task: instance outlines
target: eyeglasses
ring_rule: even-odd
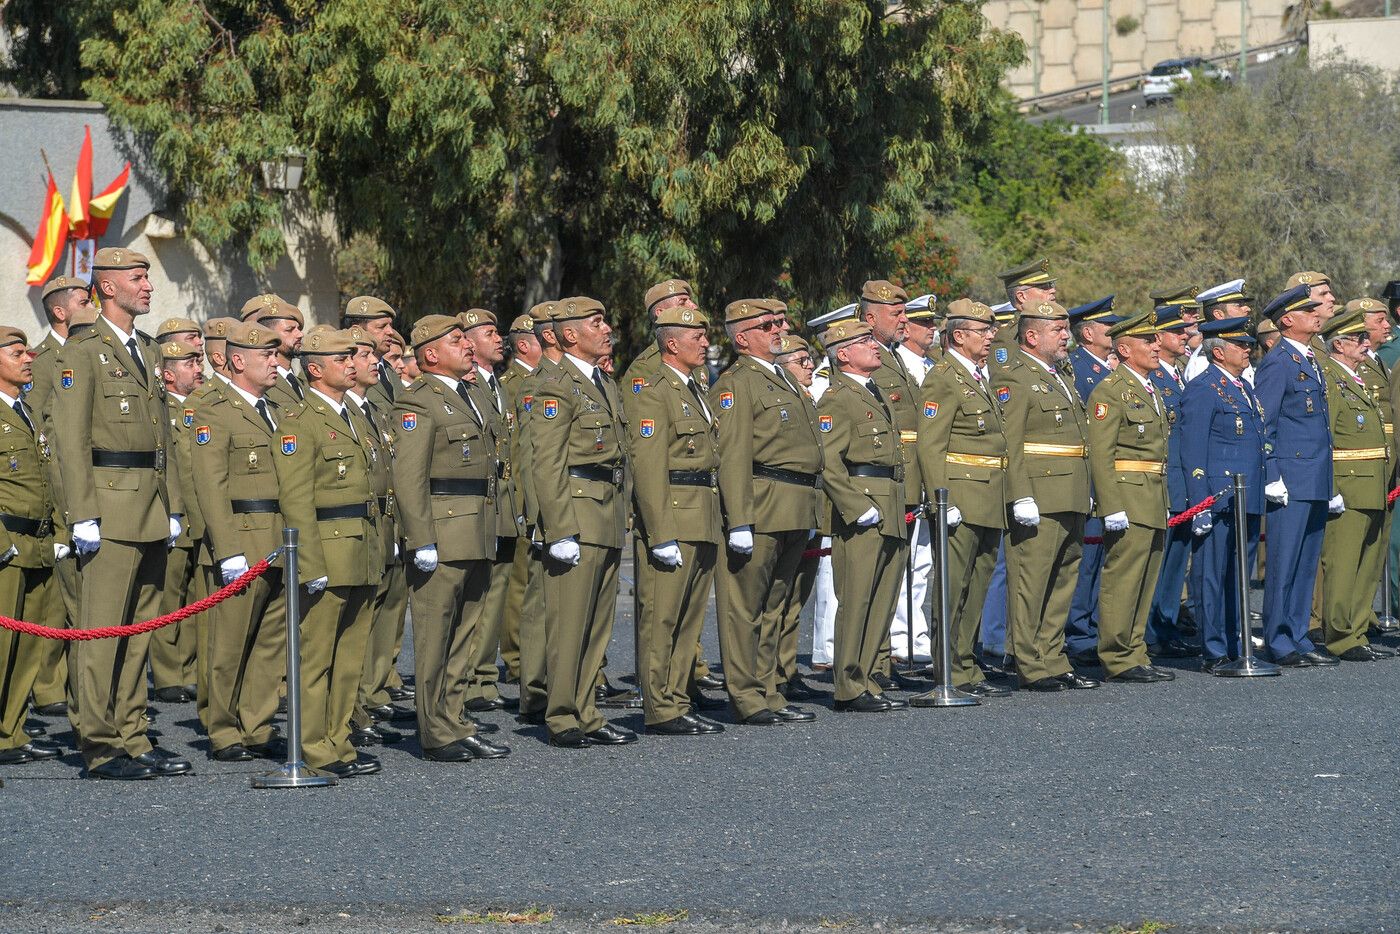
[[[789,362],[801,367],[814,367],[814,362],[810,356],[805,354],[801,356],[792,358]]]
[[[755,325],[746,330],[759,330],[772,331],[779,330],[781,326],[779,322],[775,319],[770,319]]]
[[[994,326],[983,326],[981,327],[959,327],[954,329],[969,333],[978,334],[985,334],[992,333],[998,329]]]

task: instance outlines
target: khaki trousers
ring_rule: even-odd
[[[357,693],[357,701],[351,723],[357,728],[369,726],[373,723],[366,709],[390,703],[388,691],[396,677],[395,662],[403,629],[408,596],[405,565],[397,559],[387,567],[371,605],[371,621],[364,665]]]
[[[40,706],[67,701],[70,708],[70,720],[73,714],[69,688],[68,669],[69,643],[65,640],[42,639],[39,649],[39,660],[32,692],[35,706]],[[46,619],[39,621],[51,628],[68,628],[77,624],[78,591],[79,584],[76,566],[76,558],[71,555],[55,565],[51,596],[46,602]]]
[[[1006,537],[1006,548],[1010,652],[1016,659],[1019,680],[1023,684],[1068,673],[1072,670],[1065,652],[1065,628],[1079,573],[1085,517],[1074,513],[1046,513],[1035,528],[1013,523]]]
[[[520,690],[519,713],[523,716],[544,716],[547,706],[547,654],[544,595],[545,572],[539,549],[523,545],[518,551],[525,552],[527,581],[522,601],[518,630],[518,657]]]
[[[1002,535],[1001,529],[971,525],[966,520],[950,530],[948,549],[950,592],[950,648],[952,685],[959,686],[977,683],[985,679],[975,660],[975,651],[983,608],[996,562],[996,557]],[[933,649],[935,659],[941,650],[936,645]]]
[[[878,697],[883,691],[872,678],[883,646],[887,646],[890,624],[893,617],[904,570],[907,543],[881,534],[878,527],[862,528],[840,524],[832,537],[832,563],[837,596],[837,606],[834,628],[833,676],[835,689],[834,700],[850,701],[867,692]]]
[[[357,754],[349,739],[351,718],[364,661],[370,623],[370,605],[377,588],[373,585],[328,587],[316,594],[304,597],[301,628],[303,753],[306,764],[313,768],[353,761]]]
[[[29,697],[48,643],[53,640],[18,633],[8,629],[0,629],[0,665],[4,666],[0,684],[0,750],[9,750],[26,745],[30,740],[24,729]],[[0,615],[15,619],[44,623],[49,613],[49,603],[54,600],[51,568],[24,568],[7,565],[0,569]]]
[[[786,706],[778,676],[778,655],[784,608],[810,533],[805,529],[773,533],[753,532],[754,548],[750,555],[740,555],[726,548],[722,557],[716,583],[720,645],[730,702],[737,717],[743,719],[765,710],[778,710]]]
[[[490,579],[490,560],[442,562],[430,573],[411,567],[407,570],[413,626],[416,703],[420,745],[425,749],[438,748],[475,734],[476,728],[464,715],[467,684],[472,672],[470,650],[475,629],[479,625]]]
[[[212,749],[217,750],[236,744],[261,744],[269,741],[279,701],[278,689],[286,670],[286,606],[283,569],[275,566],[249,584],[245,592],[221,603],[208,613],[206,647],[208,657],[206,727]]]
[[[530,570],[529,541],[524,538],[517,538],[513,553],[500,636],[500,655],[508,677],[517,680],[521,680],[521,628]]]
[[[648,725],[664,722],[691,712],[690,692],[694,677],[695,655],[714,578],[717,546],[711,543],[694,543],[679,541],[682,565],[674,568],[661,565],[650,554],[650,546],[644,542],[639,550],[647,557],[638,570],[637,584],[642,605],[648,608],[638,627],[639,680],[643,695],[644,719]]]
[[[546,727],[553,736],[574,728],[593,733],[606,723],[595,706],[594,687],[601,671],[615,616],[620,549],[580,543],[580,559],[577,565],[564,564],[546,555],[544,559],[544,585],[547,685]]]
[[[1147,621],[1162,560],[1166,531],[1132,524],[1126,531],[1104,533],[1105,554],[1099,603],[1099,631],[1098,654],[1107,675],[1114,676],[1134,667],[1150,665],[1145,639]]]
[[[497,537],[496,558],[491,562],[490,581],[480,624],[475,631],[470,652],[472,666],[467,689],[467,700],[494,700],[498,698],[499,669],[497,664],[498,652],[501,645],[516,549],[522,547],[520,539]]]
[[[1329,582],[1324,591],[1323,627],[1327,649],[1335,655],[1368,643],[1367,633],[1373,617],[1374,592],[1382,572],[1388,536],[1383,534],[1385,511],[1346,508],[1341,514],[1328,516],[1319,572]]]
[[[194,617],[156,630],[151,634],[150,663],[154,688],[159,689],[196,684],[195,663],[197,647],[196,630],[198,617]],[[186,605],[192,589],[191,583],[195,574],[194,549],[190,547],[176,547],[168,552],[161,604],[161,615],[169,613]]]

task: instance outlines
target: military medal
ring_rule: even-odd
[[[1243,436],[1244,432],[1244,424],[1242,418],[1236,415],[1235,420],[1235,428],[1237,436]]]
[[[9,467],[11,472],[18,472],[19,468],[19,458],[15,455],[11,455],[9,458]]]
[[[444,402],[443,407],[445,413],[450,415],[455,413],[454,412],[453,408],[445,403]]]
[[[779,416],[781,422],[785,422],[789,421],[789,412],[785,409],[780,409]]]
[[[119,402],[119,410],[121,414],[130,414],[130,405],[127,399],[123,398]]]
[[[1358,427],[1364,427],[1365,423],[1365,418],[1364,414],[1358,414],[1356,417]]]
[[[1305,398],[1305,411],[1310,414],[1314,412],[1314,404],[1311,396],[1310,395]]]
[[[464,443],[462,446],[462,458],[465,460],[470,460],[471,456],[471,451],[469,443]]]
[[[1057,426],[1062,425],[1063,421],[1063,417],[1061,412],[1057,411],[1054,414],[1055,421]]]
[[[347,474],[347,469],[346,465],[342,463],[337,465],[337,473],[338,479],[344,479]]]
[[[977,419],[977,428],[979,432],[985,431],[985,421],[983,417],[979,416]]]
[[[604,442],[604,438],[602,430],[600,426],[597,430],[595,438],[595,451],[603,451],[605,447]]]
[[[105,365],[108,363],[108,356],[104,353],[99,353],[98,356],[100,364]]]
[[[1137,431],[1139,435],[1145,435],[1145,426],[1142,424],[1137,424]]]
[[[251,451],[248,455],[248,466],[252,469],[256,469],[258,466],[258,457],[256,451]]]

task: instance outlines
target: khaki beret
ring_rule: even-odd
[[[584,296],[577,296],[560,299],[554,306],[551,317],[554,322],[561,322],[584,319],[605,311],[604,306],[595,299]]]
[[[508,333],[513,334],[524,334],[533,333],[535,323],[533,318],[528,314],[518,316],[511,322]]]
[[[997,274],[998,279],[1002,281],[1005,287],[1029,285],[1051,285],[1055,280],[1049,271],[1048,260],[1042,258],[1031,261],[1021,266],[1012,268]]]
[[[192,320],[178,317],[168,319],[161,323],[156,334],[158,340],[170,335],[183,334],[202,334],[200,326]]]
[[[1019,316],[1023,319],[1050,320],[1068,320],[1068,312],[1062,305],[1053,301],[1029,303],[1021,311]]]
[[[387,341],[396,345],[404,350],[408,350],[408,345],[403,335],[396,330],[389,330],[387,337]]]
[[[166,361],[175,361],[200,357],[201,351],[188,343],[178,340],[169,340],[161,343],[160,347],[162,359]]]
[[[381,299],[371,296],[359,296],[349,300],[344,310],[343,318],[358,320],[371,320],[383,317],[395,318],[396,314],[394,309]]]
[[[869,325],[862,321],[844,320],[834,324],[822,334],[821,341],[829,351],[834,350],[840,346],[871,335],[872,331]]]
[[[954,319],[961,319],[975,321],[994,326],[996,322],[991,308],[983,303],[964,297],[949,303],[946,308],[946,314],[950,328],[956,329],[957,325],[953,324]]]
[[[357,346],[365,346],[378,354],[379,348],[378,341],[365,329],[357,325],[352,325],[347,329],[352,339]]]
[[[229,345],[251,349],[278,349],[281,345],[280,337],[271,329],[259,323],[258,322],[237,322],[228,326],[225,337]]]
[[[860,296],[861,300],[868,304],[882,304],[893,305],[906,303],[909,296],[903,288],[887,280],[868,280],[863,284]]]
[[[46,299],[52,294],[69,289],[90,290],[89,284],[80,279],[66,276],[59,276],[46,283],[42,289],[41,300]]]
[[[240,323],[238,318],[225,316],[208,319],[204,329],[204,336],[206,340],[225,340],[229,330],[233,325]]]
[[[355,352],[356,345],[348,330],[330,329],[319,331],[313,328],[312,332],[304,337],[299,354],[303,357],[314,355],[330,355],[351,354]]]
[[[28,348],[28,341],[25,332],[19,328],[11,326],[0,326],[0,347],[9,346],[18,343],[23,344]]]
[[[655,324],[656,328],[667,327],[702,328],[708,327],[709,319],[699,310],[686,307],[675,307],[663,310],[657,314]]]
[[[528,316],[533,322],[533,326],[537,328],[543,323],[551,319],[554,306],[558,303],[554,301],[546,301],[535,304],[529,311]]]
[[[653,307],[660,302],[676,295],[682,295],[690,296],[692,292],[690,284],[686,281],[681,279],[668,279],[649,288],[644,295],[645,310],[650,313]]]
[[[416,350],[456,330],[461,330],[461,323],[458,317],[438,314],[431,314],[419,319],[410,333],[411,346]]]
[[[457,316],[464,330],[468,330],[489,324],[494,325],[498,324],[497,317],[494,312],[480,308],[472,308],[461,313]]]
[[[1289,278],[1286,284],[1286,288],[1292,288],[1300,284],[1309,286],[1310,287],[1322,284],[1330,284],[1330,278],[1325,274],[1314,271],[1304,271],[1295,274]]]
[[[1273,320],[1266,318],[1259,322],[1255,330],[1256,335],[1261,337],[1267,334],[1274,334],[1278,333],[1278,328]]]
[[[758,298],[756,299],[742,299],[729,303],[725,310],[725,324],[731,324],[755,318],[774,313],[784,313],[788,310],[786,304],[776,299],[768,298]]]
[[[1322,332],[1322,337],[1326,340],[1341,336],[1364,334],[1366,330],[1363,313],[1356,311],[1336,315],[1323,325]]]
[[[1137,315],[1129,316],[1120,321],[1109,326],[1108,337],[1113,338],[1125,336],[1131,337],[1146,338],[1152,337],[1158,333],[1157,322],[1155,311],[1150,310]],[[1191,289],[1192,301],[1196,290]]]
[[[150,262],[144,254],[130,249],[117,247],[108,247],[98,250],[95,255],[92,266],[93,270],[121,270],[141,267],[150,268]]]
[[[811,347],[806,340],[796,335],[790,334],[782,335],[779,352],[779,355],[785,355],[792,354],[804,351],[811,353]]]
[[[1367,313],[1386,313],[1388,309],[1386,303],[1377,299],[1366,297],[1346,302],[1344,311],[1348,313],[1354,312]]]
[[[1197,293],[1201,291],[1199,286],[1191,284],[1181,284],[1152,290],[1148,295],[1154,306],[1167,305],[1181,306],[1188,309],[1193,307],[1200,308],[1201,304],[1196,297]]]
[[[268,293],[251,299],[242,307],[241,314],[243,320],[256,320],[261,321],[282,319],[296,321],[300,327],[305,327],[305,319],[299,308],[276,295]]]

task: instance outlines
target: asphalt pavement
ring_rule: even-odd
[[[515,752],[505,760],[457,765],[425,762],[412,738],[383,751],[384,772],[324,789],[257,791],[248,780],[266,765],[212,763],[194,729],[193,705],[156,705],[161,745],[193,757],[196,775],[134,784],[82,780],[77,759],[2,768],[0,844],[11,857],[0,879],[0,931],[454,930],[491,912],[551,911],[548,932],[613,930],[618,919],[700,934],[732,930],[1148,931],[1152,930],[1399,931],[1400,751],[1399,660],[1297,671],[1270,679],[1220,680],[1183,667],[1176,682],[1041,695],[1022,693],[963,709],[837,715],[825,701],[811,725],[742,727],[708,738],[643,737],[634,746],[568,751],[547,748],[541,729],[517,725],[508,711],[485,715]],[[615,681],[631,671],[630,597],[623,595],[609,659]],[[639,713],[612,711],[614,721],[641,730]],[[704,633],[708,656],[718,660],[712,616]],[[58,740],[72,741],[63,721],[49,721]]]

